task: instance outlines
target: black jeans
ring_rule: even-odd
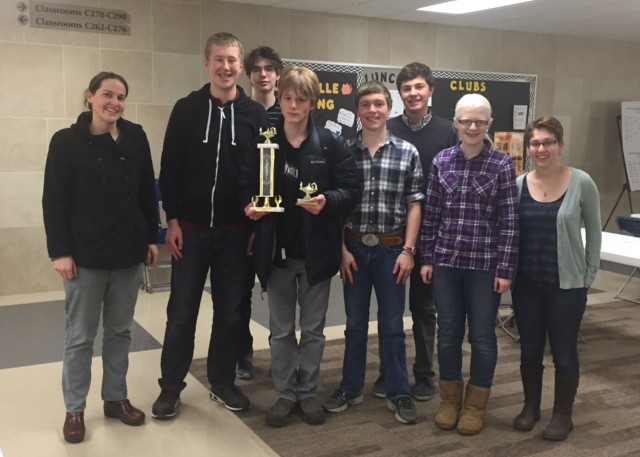
[[[581,321],[586,307],[587,295],[587,288],[562,289],[558,286],[547,282],[536,281],[519,275],[516,280],[512,295],[516,320],[520,336],[521,350],[521,362],[522,366],[537,367],[542,366],[547,334],[548,336],[556,372],[564,376],[573,377],[579,377],[579,361],[577,349],[577,342]]]
[[[241,350],[240,343],[243,336],[244,323],[250,301],[245,300],[253,285],[253,270],[247,248],[249,233],[223,227],[187,233],[183,237],[183,257],[179,260],[172,260],[172,287],[167,309],[167,322],[161,359],[162,377],[159,381],[161,388],[179,392],[185,387],[184,381],[193,357],[196,322],[207,275],[210,271],[211,294],[213,303],[213,323],[207,361],[208,379],[213,389],[233,384],[235,379],[235,366]]]

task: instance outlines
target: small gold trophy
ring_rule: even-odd
[[[317,183],[310,183],[305,186],[301,181],[299,189],[306,195],[302,198],[297,200],[297,205],[308,206],[317,206],[319,202],[311,200],[311,194],[318,192]]]
[[[260,169],[259,186],[260,194],[252,197],[252,203],[256,212],[284,212],[284,207],[279,206],[282,202],[282,197],[278,195],[274,195],[274,177],[273,172],[275,164],[275,151],[279,148],[279,144],[271,143],[270,139],[276,135],[276,130],[274,126],[264,131],[260,127],[259,134],[265,138],[265,143],[260,143],[257,146],[260,151]],[[276,206],[271,206],[272,199]],[[259,205],[262,199],[262,206]]]

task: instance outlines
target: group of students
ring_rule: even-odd
[[[526,403],[512,425],[519,430],[531,430],[539,419],[545,341],[548,334],[556,370],[556,393],[553,416],[542,436],[562,440],[572,431],[572,407],[578,385],[579,367],[576,343],[588,289],[598,269],[600,246],[599,199],[596,186],[586,173],[559,163],[564,144],[562,126],[554,117],[543,117],[526,127],[525,144],[536,170],[517,179],[511,159],[493,148],[487,134],[492,122],[490,102],[480,94],[465,94],[456,105],[453,123],[433,115],[428,105],[436,81],[429,67],[420,63],[407,64],[397,76],[397,87],[404,105],[404,114],[389,120],[392,102],[388,88],[373,80],[356,88],[355,109],[363,129],[348,141],[315,124],[311,115],[319,96],[319,79],[311,69],[283,64],[274,50],[260,46],[245,57],[241,42],[231,33],[217,33],[207,40],[203,57],[211,82],[175,103],[165,132],[159,179],[168,226],[166,245],[172,257],[171,288],[161,360],[160,393],[150,412],[157,420],[175,417],[193,354],[196,322],[205,283],[209,274],[214,315],[207,361],[210,397],[232,411],[247,410],[251,402],[235,384],[235,378],[252,378],[251,296],[256,274],[268,297],[272,381],[278,398],[265,417],[268,426],[283,427],[296,410],[309,425],[325,423],[326,412],[337,413],[363,401],[371,291],[377,296],[381,373],[372,389],[403,424],[414,424],[419,417],[413,399],[424,401],[435,397],[433,357],[437,322],[440,405],[434,421],[439,428],[469,435],[482,431],[497,358],[495,322],[501,295],[513,287],[514,310],[521,338],[521,371]],[[157,216],[150,148],[142,128],[122,118],[129,86],[120,75],[103,71],[92,79],[85,98],[87,109],[73,126],[52,137],[45,173],[43,208],[49,255],[64,281],[67,336],[63,364],[63,393],[67,412],[62,434],[68,442],[81,442],[85,437],[84,412],[89,387],[92,347],[102,313],[104,330],[102,395],[105,415],[134,426],[144,423],[145,414],[129,403],[126,386],[130,332],[143,262],[150,266],[157,260]],[[320,401],[317,394],[331,279],[339,271],[343,284],[346,323],[342,381],[330,397]],[[274,193],[282,197],[283,213],[258,212],[252,200],[259,193],[261,132],[274,126],[272,142],[278,145],[273,172]],[[413,387],[409,382],[404,329],[405,283],[410,278],[409,300],[416,351]],[[464,387],[461,350],[467,323],[471,348],[470,380]],[[314,183],[318,191],[303,205],[297,205],[301,184]],[[236,84],[244,67],[253,89],[251,98]],[[581,226],[586,228],[586,248],[582,243]],[[296,338],[296,314],[301,336]]]

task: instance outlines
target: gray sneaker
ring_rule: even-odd
[[[375,382],[372,391],[374,396],[378,398],[382,398],[382,399],[386,398],[386,394],[385,375],[381,373]]]
[[[415,424],[417,421],[417,412],[414,404],[409,395],[403,395],[392,399],[387,399],[387,407],[391,410],[395,412],[395,418],[400,422],[404,424]]]
[[[268,426],[275,427],[282,427],[286,425],[286,423],[296,404],[296,402],[288,399],[283,398],[279,398],[276,403],[272,406],[266,414],[265,419]]]
[[[434,382],[432,378],[427,378],[424,380],[417,381],[412,390],[413,396],[416,400],[421,401],[427,401],[433,398],[436,394]]]
[[[314,425],[323,424],[326,420],[326,414],[320,401],[314,397],[305,398],[300,401],[300,408],[303,414],[303,419],[307,424]]]
[[[361,393],[357,394],[349,394],[345,392],[340,389],[336,389],[332,395],[323,402],[323,406],[326,411],[331,412],[341,412],[347,409],[349,405],[359,404],[363,402],[363,396]]]

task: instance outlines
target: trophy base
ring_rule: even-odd
[[[256,207],[254,205],[253,209],[257,212],[270,213],[281,213],[285,211],[284,207]]]
[[[318,202],[316,201],[301,199],[297,199],[297,205],[300,206],[318,206]]]

